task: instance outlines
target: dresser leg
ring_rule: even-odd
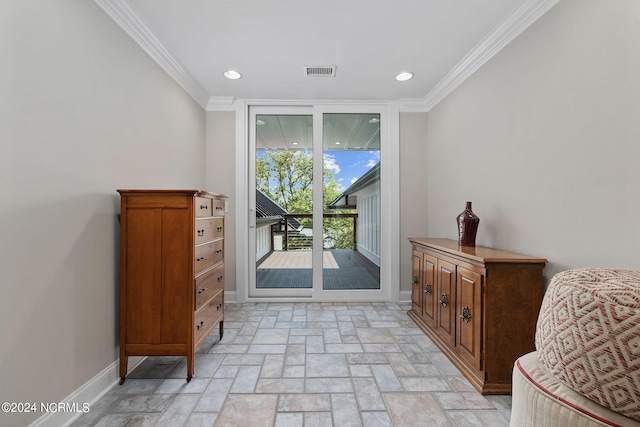
[[[194,363],[195,355],[192,351],[188,351],[187,360],[187,376],[186,381],[189,382],[191,381],[194,371]]]
[[[128,357],[125,355],[121,354],[120,359],[119,372],[120,370],[120,380],[119,384],[122,385],[124,382],[126,378],[128,366]]]
[[[219,322],[219,330],[220,340],[222,339],[224,331],[224,322],[223,320]]]

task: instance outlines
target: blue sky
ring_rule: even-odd
[[[380,151],[354,150],[334,150],[336,151],[324,150],[325,160],[325,167],[333,172],[336,182],[341,186],[341,190],[345,190],[354,182],[368,171],[380,161]],[[265,155],[265,151],[257,151],[256,156],[260,157]]]
[[[380,151],[353,151],[337,150],[335,151],[324,151],[325,157],[325,166],[334,173],[337,183],[342,186],[343,190],[347,188],[357,179],[366,173],[372,167],[380,161]]]

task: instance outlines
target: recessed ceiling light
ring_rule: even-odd
[[[409,72],[401,72],[396,76],[396,80],[401,81],[406,81],[412,78],[413,77],[413,73]]]
[[[242,76],[239,72],[232,70],[228,70],[223,73],[225,77],[232,80],[236,80],[241,78]]]

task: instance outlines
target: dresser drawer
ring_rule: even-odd
[[[213,208],[213,216],[219,217],[220,216],[224,216],[225,212],[225,200],[221,200],[216,199],[212,200]]]
[[[216,241],[200,245],[195,247],[195,272],[198,274],[219,262],[223,259],[223,240],[221,239]]]
[[[223,314],[224,310],[223,303],[223,292],[219,292],[216,296],[195,313],[194,336],[194,341],[196,345],[212,330],[210,329],[223,319]]]
[[[195,243],[199,244],[219,238],[224,236],[224,218],[207,218],[205,219],[197,219],[195,226]]]
[[[208,198],[202,197],[195,197],[195,207],[196,217],[208,217],[212,216],[212,204],[213,200]]]
[[[195,309],[198,310],[215,294],[219,291],[224,291],[224,264],[220,264],[196,279],[195,282]]]

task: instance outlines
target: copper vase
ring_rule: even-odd
[[[457,216],[458,232],[458,244],[461,246],[475,246],[475,242],[478,226],[480,219],[472,210],[472,202],[467,201],[465,210]]]

